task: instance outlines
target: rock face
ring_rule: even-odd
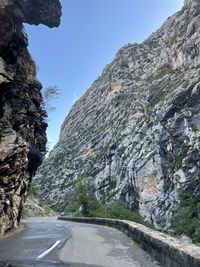
[[[141,44],[129,44],[120,49],[112,63],[107,66],[101,75],[73,107],[62,125],[59,141],[39,170],[37,176],[43,198],[47,200],[54,207],[63,208],[69,201],[76,179],[84,175],[91,176],[93,179],[97,197],[102,200],[108,202],[118,199],[125,201],[131,209],[136,210],[159,229],[168,229],[170,225],[170,220],[178,201],[178,193],[180,188],[188,188],[195,198],[200,198],[200,87],[200,0],[186,1],[184,7],[165,22],[160,29]]]
[[[24,218],[29,217],[36,217],[51,216],[55,216],[57,215],[54,211],[50,209],[46,206],[42,205],[41,204],[37,198],[33,197],[27,197],[26,200],[25,205],[24,203],[23,216]]]
[[[36,78],[36,67],[27,49],[28,43],[27,37],[22,24],[24,22],[35,24],[43,23],[51,27],[59,25],[61,13],[61,7],[58,0],[50,0],[46,1],[36,0],[1,0],[0,3],[0,98],[0,235],[17,226],[20,219],[25,196],[31,180],[37,168],[41,163],[44,156],[46,140],[46,136],[45,131],[47,126],[44,120],[45,113],[42,108],[41,85]]]
[[[45,210],[36,202],[30,199],[27,199],[24,206],[24,210],[26,211],[24,216],[25,218],[28,217],[42,217],[46,215],[45,212]],[[26,213],[27,211],[27,215]]]

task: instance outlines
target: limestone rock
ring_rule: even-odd
[[[27,37],[22,24],[24,22],[32,24],[37,24],[42,23],[52,27],[59,24],[61,12],[61,7],[59,1],[55,0],[42,1],[40,0],[20,0],[16,1],[12,0],[1,0],[0,3],[0,234],[3,234],[17,226],[20,220],[25,196],[30,183],[37,168],[42,161],[45,152],[46,136],[45,132],[47,124],[44,120],[45,113],[42,108],[41,86],[36,77],[36,67],[27,49],[28,43]]]
[[[39,205],[39,204],[34,201],[30,199],[28,199],[25,204],[24,207],[25,214],[24,217],[42,217],[46,215],[45,212],[45,210],[40,206]]]
[[[59,26],[60,22],[61,14],[61,5],[59,0],[21,0],[16,1],[14,0],[1,0],[0,4],[0,8],[11,14],[12,18],[18,22],[23,23],[23,22],[31,24],[36,24],[34,25],[42,24],[46,25],[50,27],[55,27]]]
[[[189,237],[185,235],[182,235],[180,239],[186,243],[192,244],[192,239]]]
[[[23,216],[24,218],[29,217],[35,217],[52,216],[56,216],[57,214],[55,212],[45,205],[40,203],[40,202],[37,198],[32,196],[28,196],[26,199],[24,206],[23,212]]]
[[[69,201],[76,179],[85,175],[92,177],[98,199],[108,202],[118,199],[125,201],[131,210],[136,210],[159,229],[166,230],[170,228],[170,220],[178,202],[178,191],[182,188],[188,188],[195,198],[200,198],[200,183],[199,179],[200,167],[200,13],[200,1],[186,1],[183,9],[170,17],[160,28],[141,44],[128,44],[120,49],[111,64],[105,67],[101,75],[80,99],[76,102],[62,125],[59,141],[49,156],[43,163],[38,172],[37,177],[43,199],[48,200],[53,207],[63,209]]]

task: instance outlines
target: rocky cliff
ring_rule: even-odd
[[[27,49],[28,43],[27,37],[23,27],[23,22],[37,25],[42,23],[51,27],[58,26],[60,22],[61,10],[61,6],[58,0],[48,0],[44,1],[40,0],[0,0],[0,100],[0,235],[17,226],[21,217],[24,200],[28,187],[37,168],[41,163],[44,156],[46,140],[45,130],[47,125],[44,120],[45,113],[42,108],[41,86],[36,77],[36,67]]]
[[[129,44],[121,48],[112,62],[104,69],[102,74],[79,100],[74,105],[62,126],[59,141],[49,156],[42,165],[37,175],[43,199],[47,200],[53,207],[62,209],[70,200],[71,193],[77,179],[85,175],[92,177],[98,199],[108,202],[118,199],[125,201],[132,210],[136,210],[159,229],[169,229],[171,218],[179,200],[180,189],[188,189],[193,198],[200,199],[200,83],[200,0],[186,0],[182,10],[170,17],[160,28],[141,44]]]

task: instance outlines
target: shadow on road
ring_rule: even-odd
[[[61,263],[50,261],[40,261],[36,260],[38,261],[34,261],[12,262],[8,261],[0,262],[0,267],[58,267],[56,266],[61,267],[100,267],[102,266],[84,264],[74,263]]]

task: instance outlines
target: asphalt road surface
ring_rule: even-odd
[[[158,265],[141,249],[132,241],[129,238],[119,231],[108,227],[88,224],[83,224],[71,222],[60,221],[53,217],[44,217],[42,218],[31,218],[24,221],[26,230],[13,236],[0,240],[0,267],[9,267],[14,266],[18,267],[35,266],[46,266],[51,267],[58,266],[81,267],[158,267]]]

